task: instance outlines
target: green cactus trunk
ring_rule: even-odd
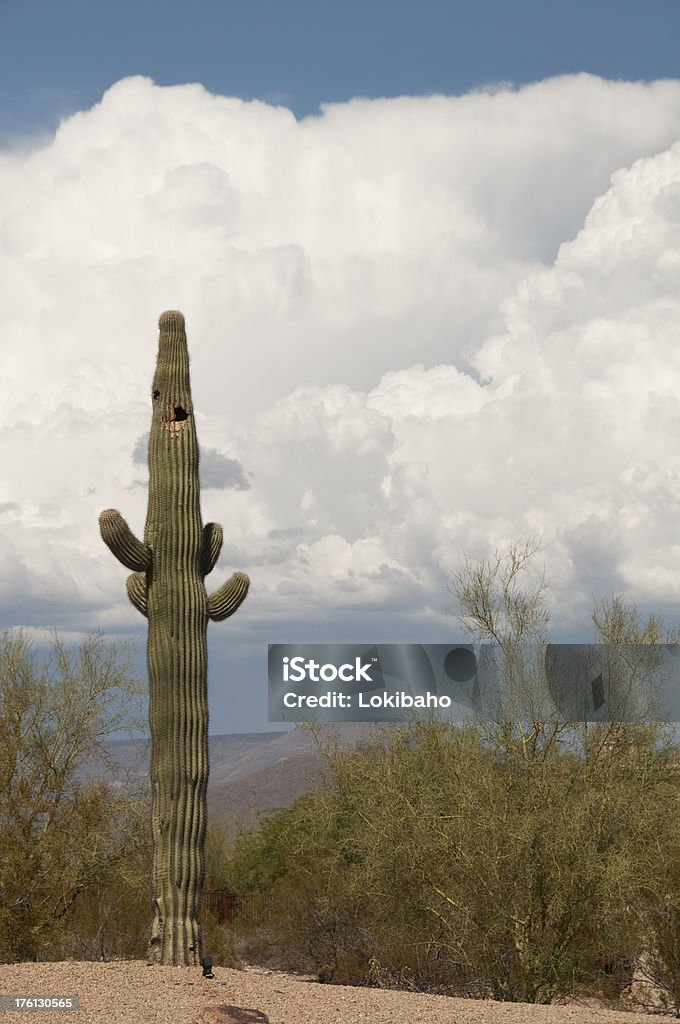
[[[152,825],[154,855],[152,883],[153,918],[148,953],[148,962],[191,966],[200,963],[202,952],[198,913],[204,877],[204,853],[208,773],[207,620],[221,621],[237,610],[248,592],[248,576],[237,572],[220,589],[208,597],[203,580],[216,564],[222,545],[222,527],[213,523],[202,525],[200,506],[199,452],[190,386],[189,361],[183,315],[175,310],[161,314],[158,359],[152,387],[152,421],[149,442],[149,502],[143,543],[136,538],[117,509],[103,511],[99,520],[103,539],[120,562],[135,571],[127,579],[128,598],[149,621],[147,655],[150,690]]]

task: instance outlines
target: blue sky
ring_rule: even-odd
[[[612,79],[647,80],[678,75],[677,41],[680,36],[680,9],[674,0],[575,0],[567,5],[559,0],[424,0],[420,3],[397,0],[198,0],[190,5],[183,0],[105,3],[79,0],[1,0],[0,15],[0,139],[35,129],[53,130],[61,117],[92,106],[109,86],[124,76],[144,74],[161,85],[201,82],[210,92],[282,103],[302,117],[317,113],[321,103],[343,101],[356,96],[377,97],[433,93],[459,94],[491,82],[508,81],[518,85],[559,74],[587,71]]]
[[[225,546],[207,587],[214,589],[236,568],[251,574],[251,593],[234,619],[209,629],[211,732],[267,729],[266,654],[267,643],[444,643],[461,637],[447,584],[465,553],[478,560],[534,535],[542,541],[555,640],[590,640],[592,602],[617,592],[676,626],[680,618],[680,445],[678,441],[680,378],[680,74],[676,57],[680,9],[674,1],[577,3],[194,3],[104,4],[0,0],[0,71],[0,627],[51,628],[75,642],[91,628],[137,640],[144,670],[144,625],[125,597],[124,573],[100,541],[98,511],[115,505],[141,535],[146,505],[145,445],[159,313],[173,307],[186,313],[203,473],[203,516],[224,524]]]

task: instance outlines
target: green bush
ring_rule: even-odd
[[[536,747],[531,758],[520,741],[509,751],[506,734],[495,746],[475,731],[429,723],[405,729],[359,752],[330,752],[331,784],[264,822],[261,832],[240,839],[229,871],[240,888],[270,892],[276,909],[269,951],[292,966],[320,971],[336,980],[367,984],[395,984],[423,990],[492,995],[497,999],[551,1002],[577,990],[601,988],[604,961],[638,956],[659,887],[669,831],[663,822],[679,790],[668,747],[659,748],[653,729],[596,729]]]
[[[101,889],[130,855],[130,839],[135,835],[136,797],[127,790],[101,779],[83,777],[82,770],[94,755],[106,756],[104,741],[119,730],[138,726],[140,686],[129,674],[129,654],[124,644],[107,644],[98,633],[87,637],[77,651],[67,648],[53,635],[49,658],[41,663],[24,634],[7,632],[0,636],[0,832],[3,846],[0,861],[0,961],[15,961],[58,955],[65,924],[80,903]]]

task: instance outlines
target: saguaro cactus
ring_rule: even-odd
[[[190,966],[201,962],[201,940],[197,914],[204,878],[204,852],[208,771],[207,620],[221,621],[235,612],[246,596],[250,579],[239,571],[208,597],[203,579],[215,567],[222,546],[223,534],[219,523],[202,524],[200,507],[199,452],[190,387],[189,363],[184,318],[177,310],[161,314],[158,356],[152,388],[152,421],[148,447],[149,495],[144,541],[137,539],[117,509],[105,510],[99,517],[102,538],[121,563],[134,571],[127,579],[127,593],[134,606],[148,619],[148,664],[150,704],[153,860],[152,893],[153,918],[148,953],[149,962]]]

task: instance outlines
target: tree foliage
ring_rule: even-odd
[[[654,714],[636,721],[578,722],[550,719],[543,704],[545,680],[535,667],[513,658],[522,642],[546,643],[545,575],[524,579],[537,548],[533,542],[478,565],[468,560],[453,582],[464,624],[476,639],[493,639],[508,656],[493,716],[461,727],[428,721],[376,735],[374,742],[352,751],[326,746],[331,782],[263,823],[260,830],[239,839],[229,873],[237,888],[270,892],[279,911],[270,936],[270,950],[289,966],[311,965],[325,977],[368,984],[391,984],[426,990],[492,996],[497,999],[549,1002],[577,992],[600,992],[614,964],[629,964],[654,949],[657,960],[647,959],[659,978],[664,973],[672,1002],[672,959],[680,945],[679,915],[680,847],[673,828],[680,792],[680,753],[672,731]],[[643,667],[652,645],[670,637],[656,618],[643,623],[635,608],[617,596],[596,606],[593,619],[597,639],[604,643],[633,646]]]
[[[53,633],[48,660],[41,662],[25,634],[6,632],[0,636],[0,830],[4,855],[0,860],[0,960],[32,959],[47,952],[85,897],[127,860],[138,841],[140,808],[145,799],[119,779],[87,776],[87,763],[95,756],[113,769],[105,744],[106,738],[126,727],[139,726],[140,688],[130,674],[130,652],[124,644],[106,643],[99,633],[87,636],[77,651],[67,647]]]

